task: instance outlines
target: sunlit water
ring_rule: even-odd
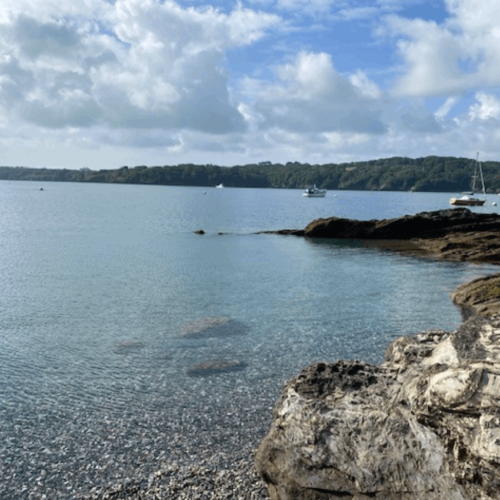
[[[283,382],[311,362],[344,358],[380,362],[387,345],[396,337],[432,328],[455,329],[461,321],[460,311],[452,303],[448,294],[458,285],[480,275],[497,272],[493,266],[437,262],[368,249],[354,243],[260,234],[256,231],[303,227],[317,217],[339,216],[359,219],[386,218],[449,207],[449,194],[329,192],[324,200],[303,198],[298,190],[231,189],[56,183],[39,184],[31,182],[0,182],[0,409],[12,420],[54,405],[71,415],[75,410],[109,407],[110,412],[126,409],[138,415],[160,402],[174,415],[178,404],[189,413],[189,400],[178,395],[217,391],[217,398],[231,400],[235,390],[250,393],[257,387],[268,386],[270,401],[276,397]],[[182,336],[184,323],[205,318],[224,318],[228,328],[211,335]],[[236,363],[239,370],[202,376],[191,371],[195,365],[215,360]],[[498,211],[490,205],[475,211]],[[204,229],[205,235],[193,234],[196,229]]]

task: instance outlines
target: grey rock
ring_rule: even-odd
[[[481,500],[500,499],[500,347],[500,316],[492,318],[474,317],[465,322],[456,332],[433,331],[398,339],[389,346],[384,364],[376,366],[357,361],[344,361],[314,364],[285,384],[275,409],[270,430],[259,446],[256,456],[256,467],[267,485],[271,500],[376,499],[393,500],[427,499]]]

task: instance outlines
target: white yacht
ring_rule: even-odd
[[[484,181],[482,169],[481,164],[478,159],[479,157],[479,153],[477,153],[473,176],[472,177],[472,191],[468,193],[464,193],[461,197],[457,198],[450,198],[450,204],[457,206],[480,206],[484,205],[486,201],[486,197]],[[482,193],[483,197],[479,198],[474,196],[476,178],[479,177],[481,181],[482,187]]]
[[[306,188],[302,196],[307,197],[325,197],[327,189],[320,189],[313,185],[312,187]]]

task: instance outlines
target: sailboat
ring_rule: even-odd
[[[484,181],[482,169],[481,164],[479,161],[479,153],[477,153],[474,170],[474,173],[472,177],[472,191],[469,193],[465,193],[459,198],[450,198],[450,205],[465,206],[482,206],[486,201],[486,197]],[[483,198],[479,198],[474,196],[475,192],[475,185],[478,175],[481,180]]]

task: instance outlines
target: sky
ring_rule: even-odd
[[[97,170],[142,165],[212,164],[228,166],[269,161],[278,163],[297,162],[315,164],[336,163],[401,156],[414,158],[431,155],[475,158],[478,151],[482,160],[500,160],[500,1],[494,0],[185,0],[0,0],[0,165]]]

